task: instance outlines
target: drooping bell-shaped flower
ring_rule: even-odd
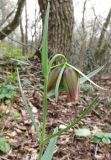
[[[52,70],[49,74],[48,83],[48,92],[54,89],[55,89],[56,84],[59,74],[61,70],[61,68],[60,67],[56,67],[56,68]]]
[[[68,94],[69,98],[71,101],[75,101],[79,100],[80,91],[79,82],[79,76],[77,72],[73,69],[69,67],[70,68],[66,68],[64,71],[63,76],[63,83],[64,87]]]
[[[79,76],[77,72],[73,69],[70,67],[66,68],[65,68],[62,76],[59,88],[63,88],[67,93],[70,101],[74,101],[79,100],[80,89],[79,86]],[[48,92],[50,92],[50,91],[55,89],[57,80],[59,76],[59,74],[62,68],[60,67],[58,67],[54,69],[50,72],[48,82]]]

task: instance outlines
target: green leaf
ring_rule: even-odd
[[[3,100],[5,98],[5,94],[0,94],[0,100]]]
[[[63,129],[60,131],[59,131],[56,133],[50,136],[43,141],[45,142],[50,139],[56,136],[58,136],[67,131],[71,128],[73,128],[78,124],[80,123],[83,118],[85,118],[86,114],[87,116],[88,114],[95,105],[97,103],[99,96],[96,96],[89,104],[85,109],[80,116],[69,125],[64,129]]]
[[[101,140],[101,138],[94,136],[93,135],[92,139],[91,139],[93,143],[99,143]]]
[[[6,87],[8,90],[15,90],[15,86],[10,84],[7,84]]]
[[[90,129],[88,128],[84,128],[80,129],[76,129],[75,131],[75,135],[77,136],[79,136],[82,137],[80,136],[85,137],[90,136],[91,132],[90,134]]]
[[[19,86],[22,98],[26,109],[29,115],[31,120],[32,120],[33,125],[35,128],[35,130],[39,139],[40,139],[41,135],[39,126],[36,122],[34,117],[32,113],[32,111],[30,107],[24,94],[23,91],[20,80],[18,68],[17,69],[17,79],[18,77]]]
[[[111,139],[111,133],[104,132],[104,137],[107,137]]]
[[[51,90],[50,93],[49,91],[47,96],[48,98],[51,97],[55,95],[55,89]],[[59,91],[59,93],[64,92],[64,89],[59,87],[58,93]]]
[[[27,79],[24,79],[23,84],[26,85],[30,85],[31,83],[32,82]]]
[[[98,143],[101,139],[103,142],[103,143],[108,144],[111,142],[110,140],[111,138],[111,133],[103,132],[97,132],[93,138],[93,140],[92,138],[93,142]],[[96,142],[96,141],[97,141],[98,142]]]
[[[104,135],[105,137],[105,133],[103,132],[97,132],[95,136],[102,139],[103,137]]]
[[[88,78],[92,78],[94,76],[104,68],[104,66],[102,66],[92,72],[90,72],[87,76]],[[86,77],[82,77],[81,79],[80,77],[80,84],[82,84],[87,81]]]
[[[44,154],[41,159],[42,160],[51,160],[53,156],[55,149],[56,142],[57,140],[57,136],[53,138],[52,138],[49,143]],[[58,132],[58,128],[55,128],[54,133],[54,134]]]
[[[107,137],[103,137],[102,140],[102,142],[106,144],[110,144],[111,142],[109,138]]]
[[[9,152],[10,150],[11,149],[9,144],[7,143],[5,138],[1,136],[0,137],[0,151],[1,151],[5,153]]]
[[[85,83],[87,84],[82,84],[81,87],[81,91],[82,89],[83,93],[87,93],[93,91],[93,86],[90,84]]]
[[[44,76],[47,76],[48,74],[48,26],[49,14],[50,8],[50,4],[49,2],[47,8],[46,12],[44,25],[43,29],[43,33],[42,46],[42,69]]]
[[[20,113],[16,112],[14,112],[12,116],[12,118],[15,122],[16,121],[21,119],[21,117]]]
[[[111,138],[111,133],[103,132],[97,132],[95,136],[96,136],[100,138],[106,137]]]
[[[16,93],[14,90],[15,90],[15,87],[13,85],[5,84],[5,83],[1,85],[0,88],[0,100],[4,100],[6,98],[12,100],[14,97]]]
[[[50,4],[48,0],[48,3],[45,16],[43,30],[42,47],[41,45],[42,49],[42,70],[44,77],[44,92],[43,107],[42,123],[42,129],[41,133],[42,131],[40,138],[41,142],[40,143],[40,150],[39,159],[41,160],[42,155],[44,150],[44,144],[42,144],[42,142],[45,138],[46,130],[46,123],[47,107],[47,95],[48,79],[49,68],[48,61],[48,22],[49,18]]]
[[[94,85],[99,88],[104,90],[106,90],[95,83],[88,77],[78,69],[75,67],[69,64],[67,64],[68,66],[72,68],[85,78],[87,79],[85,80],[87,80]]]
[[[59,88],[62,77],[65,67],[65,66],[64,64],[59,74],[56,84],[55,90],[55,94],[56,102],[58,98]]]
[[[108,135],[107,134],[108,138],[110,138],[111,140],[111,133],[107,133]]]

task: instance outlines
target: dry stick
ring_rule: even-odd
[[[82,22],[81,21],[82,25],[81,23],[82,30],[81,37],[82,42],[80,46],[80,54],[83,55],[85,52],[84,47],[85,49],[86,44],[87,32],[86,34],[85,23],[85,14],[86,10],[87,0],[85,0],[84,4],[83,5],[83,9]],[[84,61],[83,58],[84,60],[83,56],[80,56],[81,57],[80,61]]]
[[[82,24],[82,28],[84,35],[85,33],[85,14],[86,8],[87,0],[85,0],[83,7],[83,11]]]
[[[104,27],[103,26],[102,22],[99,20],[96,14],[94,7],[92,7],[92,10],[94,14],[96,20],[98,21],[100,28]],[[105,30],[105,32],[109,35],[109,34],[108,30]],[[108,38],[110,40],[111,39],[110,35]],[[111,46],[109,45],[108,43],[109,47]]]
[[[35,47],[31,44],[29,44],[23,43],[14,39],[10,37],[7,37],[14,42],[15,42],[23,46],[30,46],[36,50],[37,50],[39,49]],[[8,36],[8,35],[1,31],[0,32],[6,36]]]
[[[23,46],[30,46],[36,50],[37,50],[39,49],[35,47],[31,44],[29,44],[23,43],[14,39],[10,37],[8,37],[11,41],[15,42]],[[0,32],[6,36],[9,36],[6,34],[2,31],[0,31]],[[27,59],[27,61],[29,61],[27,56],[25,55]]]
[[[110,22],[111,16],[111,7],[107,16],[103,25],[99,39],[97,45],[97,50],[96,48],[95,55],[96,59],[98,59],[101,55],[101,53],[102,55],[101,50],[105,48],[102,47],[102,45],[106,31]],[[104,51],[103,53],[105,53]],[[107,47],[106,46],[106,48],[107,48]]]
[[[95,151],[95,155],[94,153],[95,159],[97,156],[98,147],[99,143],[98,142],[96,145]]]
[[[4,21],[0,23],[0,27],[3,26],[12,15],[14,13],[15,9],[13,9],[7,16]]]
[[[3,160],[11,160],[5,157],[0,156],[0,159]]]

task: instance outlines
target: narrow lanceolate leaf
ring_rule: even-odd
[[[62,78],[65,67],[65,65],[64,65],[61,70],[58,77],[56,84],[55,91],[55,96],[57,102],[59,91],[59,89]]]
[[[80,93],[79,84],[79,78],[78,73],[71,68],[68,68],[64,70],[63,77],[63,83],[64,87],[68,93],[70,100],[74,100],[74,101],[79,99],[79,91]]]
[[[48,84],[48,92],[54,89],[55,89],[56,83],[57,80],[61,69],[61,67],[58,68],[58,67],[54,69],[49,73]]]
[[[104,66],[102,66],[97,69],[88,74],[87,77],[90,78],[94,76],[104,68]],[[84,77],[81,77],[80,80],[80,84],[82,84],[88,80]]]
[[[35,128],[35,130],[40,141],[40,139],[41,135],[39,126],[36,122],[34,117],[32,113],[32,111],[30,107],[24,94],[23,91],[20,80],[18,68],[17,69],[17,74],[19,85],[20,90],[24,104],[27,111],[29,115],[31,120],[32,120],[33,125]]]
[[[50,5],[48,2],[47,11],[46,9],[46,14],[44,24],[43,32],[42,47],[42,69],[44,76],[47,76],[48,74],[48,23],[49,15]]]
[[[52,138],[49,143],[44,154],[41,159],[42,160],[51,160],[53,156],[55,149],[56,142],[57,140],[57,136],[53,138]],[[55,128],[53,135],[54,134],[58,132],[58,128]]]
[[[97,87],[101,89],[106,90],[104,88],[100,86],[95,83],[88,77],[78,69],[75,67],[69,64],[67,64],[68,66],[72,68],[76,71],[81,75],[84,77],[91,83]]]
[[[44,140],[44,144],[45,143],[52,138],[56,137],[54,136],[59,136],[70,129],[70,128],[74,128],[76,125],[80,123],[83,118],[86,118],[84,117],[88,115],[88,114],[95,105],[97,102],[99,97],[97,97],[99,96],[95,97],[85,109],[79,117],[75,120],[73,121],[75,122],[73,122],[64,129],[61,130],[54,134],[53,134]]]

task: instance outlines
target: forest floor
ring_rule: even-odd
[[[67,95],[60,95],[57,104],[54,98],[49,98],[48,101],[47,126],[47,134],[51,134],[56,126],[57,127],[61,128],[66,126],[76,119],[80,115],[84,109],[95,96],[99,94],[99,100],[94,109],[90,113],[80,124],[76,126],[76,129],[82,128],[84,126],[89,128],[93,134],[99,131],[111,133],[111,73],[99,73],[93,80],[98,84],[103,87],[109,90],[106,91],[100,90],[94,87],[92,90],[92,87],[88,89],[81,89],[81,94],[79,102],[67,102]],[[32,123],[28,116],[27,112],[25,108],[19,89],[18,84],[16,84],[17,91],[14,99],[11,101],[5,98],[0,104],[0,133],[4,135],[11,147],[11,149],[8,153],[4,153],[0,152],[0,160],[35,160],[35,156],[37,158],[39,150],[39,143],[36,138],[36,134],[32,125]],[[90,137],[79,137],[75,135],[75,129],[71,129],[59,137],[57,143],[56,150],[54,154],[53,160],[111,160],[111,144],[106,144],[101,141],[97,143],[93,143]],[[33,113],[38,122],[40,123],[42,118],[43,100],[43,92],[38,89],[39,84],[42,83],[42,78],[40,78],[40,73],[38,69],[40,66],[36,65],[31,68],[25,69],[21,66],[20,73],[20,77],[22,84],[23,89]],[[10,67],[5,65],[0,71],[0,75],[5,79],[7,76],[7,74],[10,75],[12,71],[12,66]],[[8,80],[11,81],[11,79]]]

